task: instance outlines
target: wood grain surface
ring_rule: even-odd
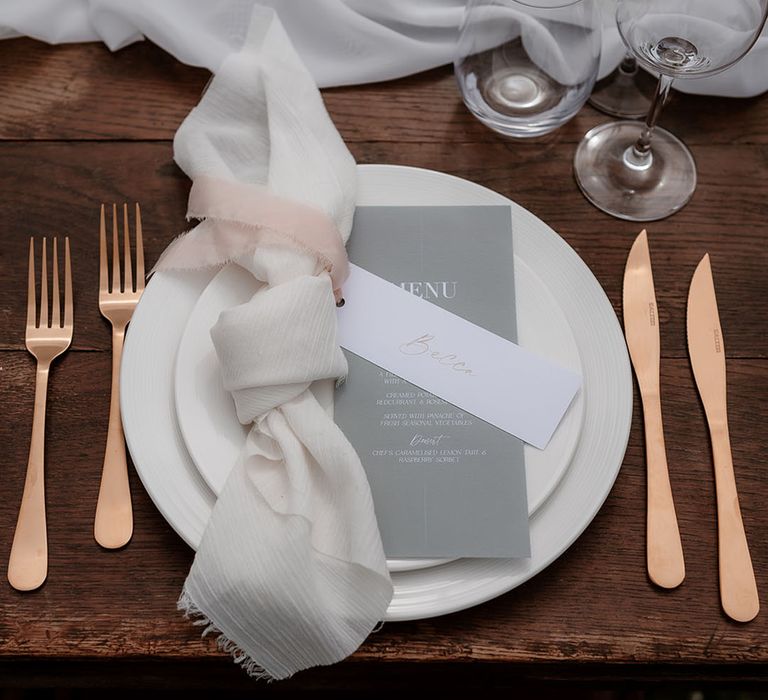
[[[411,687],[415,684],[518,687],[520,682],[685,678],[768,681],[768,481],[765,477],[768,297],[766,238],[768,205],[768,99],[728,100],[677,95],[661,120],[691,146],[699,168],[700,183],[693,201],[678,215],[648,226],[662,333],[662,395],[669,463],[687,564],[687,580],[677,591],[658,591],[647,579],[644,566],[645,473],[641,416],[636,394],[633,427],[622,471],[602,510],[570,550],[537,577],[510,593],[470,610],[431,620],[386,624],[347,662],[268,687],[270,692],[299,688]],[[5,569],[23,483],[31,424],[34,364],[23,348],[27,236],[65,234],[72,237],[76,314],[74,346],[52,369],[47,434],[47,491],[50,563],[48,582],[39,591],[24,595],[0,584],[0,683],[34,686],[49,683],[99,685],[249,687],[251,682],[174,609],[193,554],[164,521],[132,472],[136,530],[130,546],[115,552],[101,551],[91,536],[107,423],[110,373],[109,330],[97,308],[98,203],[141,201],[148,262],[153,262],[171,239],[187,228],[184,216],[189,181],[173,162],[172,134],[196,102],[209,77],[205,71],[181,65],[150,44],[134,45],[113,55],[97,44],[53,47],[22,39],[0,42],[0,403],[5,413],[0,429],[3,497],[0,501],[0,568]],[[554,227],[583,256],[619,312],[625,258],[639,226],[602,215],[581,197],[572,178],[571,161],[578,138],[606,118],[588,107],[554,136],[523,144],[502,140],[476,122],[463,108],[447,67],[389,83],[324,91],[328,109],[359,163],[399,163],[444,171],[478,182],[509,196]],[[714,493],[709,441],[685,350],[685,300],[694,266],[706,251],[711,254],[728,358],[730,417],[737,481],[764,611],[747,626],[731,622],[719,611]]]

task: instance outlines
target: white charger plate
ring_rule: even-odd
[[[203,292],[191,313],[179,346],[176,362],[175,381],[176,414],[181,432],[189,454],[207,484],[217,496],[222,490],[227,477],[242,450],[249,427],[243,426],[238,420],[231,395],[223,388],[219,365],[209,331],[223,310],[244,303],[250,299],[260,286],[252,275],[238,265],[229,265],[219,272]],[[517,309],[518,342],[524,347],[580,374],[581,366],[577,345],[567,320],[546,287],[519,256],[515,256],[515,298]],[[525,445],[525,459],[529,516],[538,509],[557,485],[569,464],[579,439],[584,413],[584,399],[578,393],[545,450]],[[411,570],[444,563],[447,559],[388,559],[390,572]],[[377,190],[377,204],[386,204],[387,191]]]
[[[530,267],[548,289],[568,320],[580,354],[583,380],[584,426],[570,465],[560,483],[530,519],[532,555],[529,559],[460,559],[440,566],[392,573],[395,592],[386,620],[401,620],[426,618],[468,608],[508,591],[538,573],[569,547],[592,519],[612,487],[621,464],[628,439],[632,404],[631,377],[626,347],[616,316],[600,285],[578,255],[547,225],[502,195],[465,180],[432,171],[396,166],[360,166],[359,205],[381,203],[381,192],[386,192],[387,205],[511,204],[513,215],[516,254]],[[173,387],[173,375],[177,350],[190,314],[213,274],[208,272],[157,275],[150,281],[133,318],[122,361],[121,402],[126,439],[139,475],[161,513],[193,549],[199,543],[215,498],[188,454],[177,423]]]

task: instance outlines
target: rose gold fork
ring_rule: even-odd
[[[39,322],[36,322],[34,239],[30,238],[28,282],[28,297],[26,331],[26,347],[37,360],[36,381],[32,434],[24,489],[8,565],[8,580],[15,589],[22,591],[34,590],[44,583],[47,573],[47,539],[44,482],[44,461],[45,417],[49,371],[52,361],[69,347],[73,333],[73,304],[69,238],[65,237],[64,319],[62,324],[59,280],[57,239],[53,238],[52,259],[52,311],[50,319],[48,314],[47,241],[43,238],[41,262],[41,278]]]
[[[110,549],[122,547],[131,539],[133,528],[133,519],[127,467],[125,444],[120,411],[119,375],[125,331],[144,288],[145,282],[142,231],[139,203],[135,207],[136,275],[135,286],[133,281],[129,225],[127,203],[123,207],[124,268],[122,286],[118,238],[117,205],[112,205],[112,278],[110,287],[107,256],[105,209],[101,205],[100,222],[100,272],[99,305],[101,313],[112,324],[112,381],[109,426],[99,494],[94,524],[94,537],[101,546]]]

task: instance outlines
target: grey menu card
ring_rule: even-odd
[[[336,392],[335,419],[357,451],[368,476],[386,556],[391,558],[428,557],[530,557],[523,441],[469,414],[346,350],[350,370],[346,381]],[[516,341],[515,294],[511,214],[508,206],[404,206],[400,207],[358,207],[348,248],[351,262],[507,340]]]

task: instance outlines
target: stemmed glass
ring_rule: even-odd
[[[614,117],[638,119],[646,115],[648,111],[653,93],[655,80],[646,72],[640,69],[632,53],[628,52],[617,67],[610,73],[596,83],[588,101],[594,107]]]
[[[575,178],[584,195],[598,208],[619,218],[635,221],[649,221],[663,218],[677,211],[688,202],[696,187],[696,170],[692,154],[682,142],[666,130],[656,127],[659,114],[675,78],[691,78],[713,75],[736,63],[751,47],[759,36],[768,12],[768,0],[618,0],[617,19],[620,35],[639,63],[660,74],[658,85],[645,122],[619,121],[601,125],[589,131],[579,145],[574,160]]]

